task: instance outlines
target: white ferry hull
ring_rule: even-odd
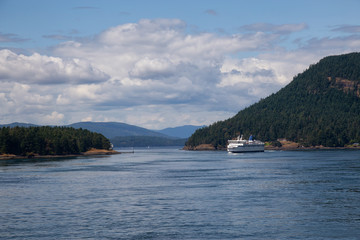
[[[264,147],[263,145],[259,146],[253,146],[250,145],[246,146],[241,146],[229,148],[227,150],[228,152],[235,153],[252,152],[264,152]]]

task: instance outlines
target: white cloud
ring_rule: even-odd
[[[151,59],[148,57],[146,57],[141,59],[135,63],[133,68],[129,73],[130,76],[135,78],[148,79],[155,79],[155,80],[160,78],[169,77],[174,74],[175,74],[176,67],[171,61],[171,60],[164,58],[159,58]]]
[[[30,92],[31,87],[28,85],[23,84],[15,83],[13,88],[9,95],[10,99],[19,105],[29,106],[32,105],[38,106],[50,103],[52,99],[52,95],[42,95],[35,93]]]
[[[219,101],[220,95],[224,90],[220,90],[215,87],[221,80],[221,74],[220,70],[226,55],[242,51],[254,50],[270,45],[274,38],[264,33],[256,33],[243,35],[239,34],[230,36],[218,36],[214,34],[204,33],[190,35],[186,33],[186,23],[176,19],[158,19],[156,20],[142,20],[138,23],[126,24],[111,28],[100,34],[90,42],[69,42],[61,44],[56,48],[55,53],[63,57],[70,58],[75,56],[81,59],[86,59],[103,72],[111,76],[111,81],[101,84],[101,90],[94,92],[85,91],[84,86],[78,87],[74,87],[58,98],[59,102],[64,101],[65,96],[72,99],[78,99],[86,93],[91,95],[87,95],[87,100],[96,101],[102,106],[110,105],[125,106],[156,104],[196,104],[206,109],[219,108],[210,104],[223,101],[227,102],[226,98]]]
[[[175,19],[146,20],[125,24],[110,28],[92,38],[84,40],[64,42],[53,48],[53,53],[47,56],[36,53],[29,56],[17,54],[9,50],[0,50],[0,102],[2,106],[0,120],[4,122],[21,121],[50,124],[69,123],[80,121],[119,121],[155,129],[188,124],[204,125],[230,117],[243,108],[278,90],[292,80],[293,76],[303,71],[311,64],[330,54],[337,54],[358,49],[360,45],[358,36],[298,40],[300,48],[290,51],[283,47],[283,36],[296,32],[306,30],[307,26],[303,23],[278,25],[264,24],[247,26],[246,33],[220,36],[212,33],[188,33],[185,22]],[[248,57],[238,57],[243,54]]]
[[[76,83],[87,83],[103,81],[107,80],[108,76],[84,60],[80,60],[76,58],[68,59],[67,60],[57,57],[46,56],[35,53],[29,57],[21,54],[17,54],[9,50],[3,49],[5,50],[0,50],[0,81],[14,81],[23,83],[44,84],[62,84],[67,82]]]
[[[91,116],[87,116],[89,117],[82,118],[81,121],[82,122],[89,122],[93,121],[93,117]]]
[[[53,111],[50,115],[46,115],[45,118],[45,122],[49,124],[61,124],[63,119],[64,119],[64,114],[56,112],[57,111]]]
[[[40,89],[27,84],[17,83],[0,83],[0,101],[1,105],[0,112],[0,122],[10,122],[19,121],[28,122],[39,123],[43,121],[43,117],[54,107],[54,96],[45,89]]]

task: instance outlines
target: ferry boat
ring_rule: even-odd
[[[249,140],[244,140],[242,134],[240,138],[240,136],[235,140],[228,140],[228,144],[227,149],[228,152],[236,153],[247,152],[263,152],[264,150],[264,143],[258,140],[255,140],[252,135],[250,136]]]

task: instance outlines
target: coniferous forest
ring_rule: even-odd
[[[77,129],[66,127],[55,127],[43,126],[41,127],[13,127],[15,128],[6,127],[0,128],[0,154],[12,154],[26,156],[38,154],[39,155],[54,155],[77,154],[88,151],[92,148],[103,149],[110,149],[110,141],[101,134],[82,129]]]
[[[197,130],[188,140],[186,144],[190,149],[201,144],[210,144],[217,149],[226,148],[227,140],[242,134],[246,137],[252,134],[262,141],[277,141],[277,139],[282,138],[299,143],[305,146],[316,146],[337,147],[360,142],[360,53],[352,53],[336,56],[330,56],[323,59],[318,63],[310,66],[306,71],[294,77],[293,81],[276,93],[246,108],[233,117],[224,121],[216,122],[208,127]]]

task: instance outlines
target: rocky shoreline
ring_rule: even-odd
[[[287,151],[296,151],[317,150],[360,150],[360,145],[356,144],[357,145],[350,145],[342,147],[334,147],[314,146],[306,147],[299,144],[299,143],[288,141],[284,140],[286,141],[280,141],[281,145],[282,146],[274,146],[269,143],[265,143],[265,150]],[[226,151],[226,147],[224,148],[219,149],[215,148],[212,144],[201,144],[201,145],[193,147],[186,146],[182,149],[184,150],[195,151]]]
[[[89,151],[78,154],[74,154],[54,155],[46,155],[30,154],[26,156],[17,155],[11,154],[0,154],[0,160],[20,159],[36,159],[55,158],[64,158],[71,157],[86,156],[105,155],[109,155],[120,154],[122,153],[114,150],[96,149],[90,149]]]
[[[356,150],[360,150],[360,145],[357,144],[353,145],[349,145],[342,147],[325,147],[321,145],[319,146],[304,146],[298,143],[290,141],[285,140],[281,140],[278,142],[282,145],[280,146],[275,146],[270,143],[265,143],[265,150],[277,150],[288,151],[307,150],[342,150],[347,149],[347,150],[351,149]]]

